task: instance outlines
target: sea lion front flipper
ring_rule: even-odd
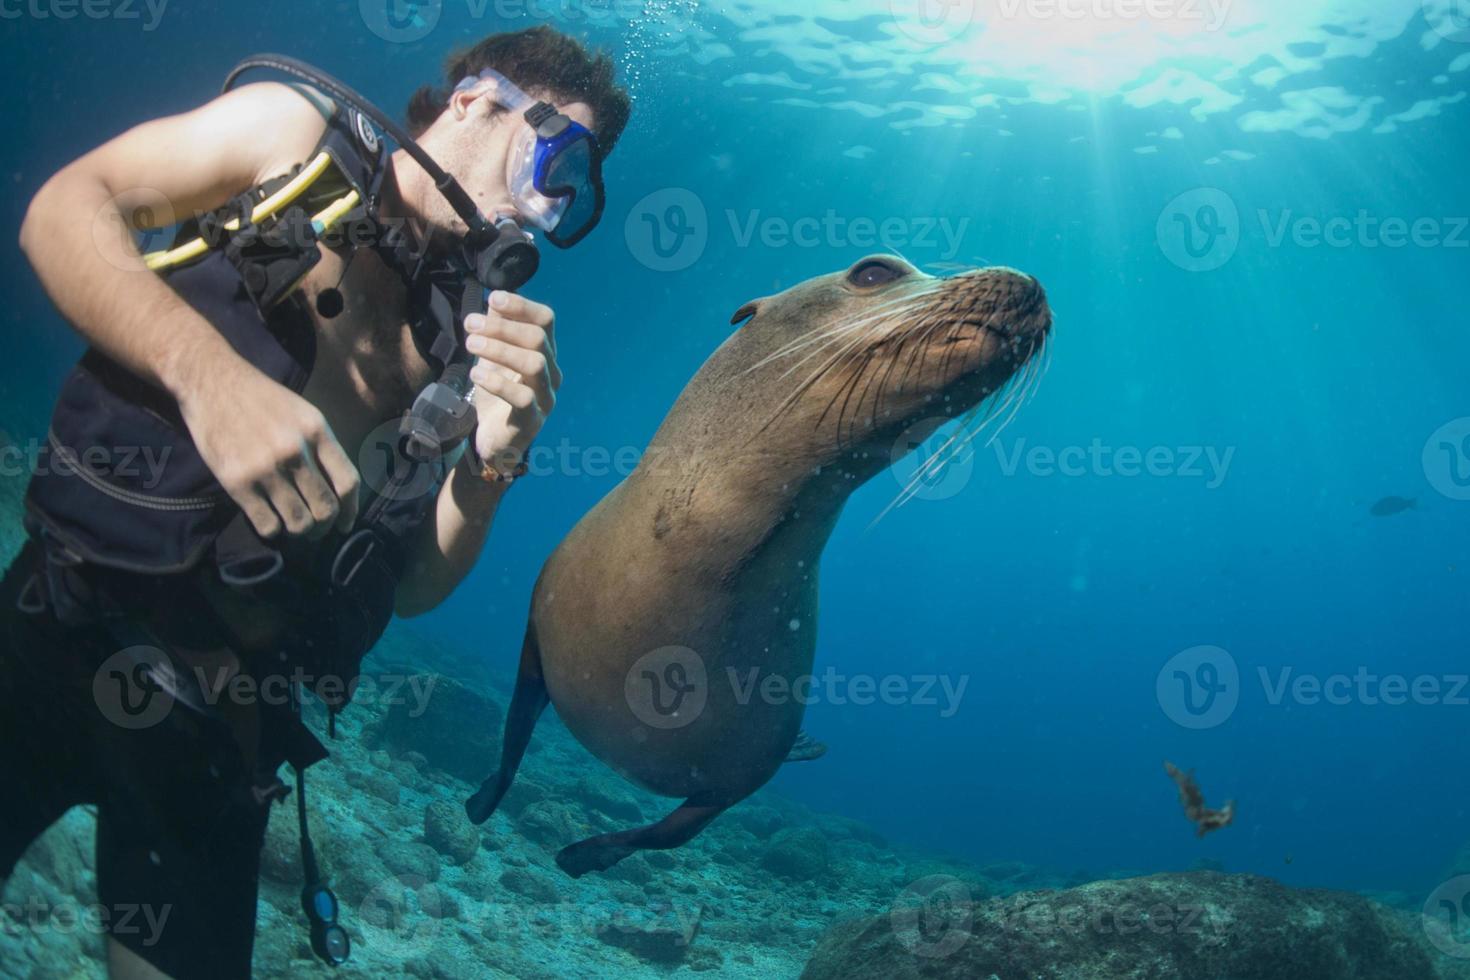
[[[549,701],[544,681],[539,648],[533,622],[527,628],[516,684],[504,727],[500,766],[496,773],[484,781],[481,787],[465,804],[466,813],[473,824],[482,824],[493,814],[512,783],[537,722]]]
[[[699,805],[691,799],[658,823],[626,831],[602,835],[584,840],[563,849],[556,857],[557,865],[574,879],[593,871],[604,871],[639,850],[676,848],[690,841],[731,804]]]

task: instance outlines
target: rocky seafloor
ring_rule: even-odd
[[[675,804],[634,790],[587,754],[551,717],[541,723],[516,784],[498,813],[482,828],[467,823],[460,805],[495,757],[510,677],[397,625],[364,665],[368,682],[339,722],[331,758],[309,772],[312,825],[319,853],[341,899],[355,951],[349,965],[331,971],[312,958],[300,904],[301,877],[294,804],[276,806],[263,855],[255,973],[261,977],[567,978],[712,976],[733,978],[1059,980],[1393,980],[1470,978],[1470,961],[1442,955],[1437,945],[1470,956],[1470,945],[1422,922],[1417,908],[1397,908],[1354,894],[1290,889],[1263,878],[1206,871],[1091,881],[1011,863],[980,865],[895,846],[861,823],[808,809],[768,790],[735,808],[684,849],[636,855],[604,873],[572,881],[553,863],[556,850],[590,835],[659,819]],[[35,844],[5,885],[0,920],[0,977],[39,980],[103,977],[101,937],[84,912],[94,903],[93,814],[78,807]],[[15,514],[16,485],[0,480],[0,514]],[[13,520],[0,525],[5,560],[15,544]]]

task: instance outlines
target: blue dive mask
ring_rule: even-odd
[[[518,213],[528,222],[541,229],[552,244],[565,249],[580,241],[597,226],[605,206],[601,152],[595,134],[544,102],[537,102],[498,72],[487,68],[477,76],[467,77],[456,86],[456,92],[481,89],[499,105],[522,114],[529,126],[519,138],[512,150],[507,185]]]

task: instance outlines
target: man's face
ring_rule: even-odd
[[[512,150],[530,127],[521,113],[496,109],[489,97],[471,99],[460,93],[423,140],[424,147],[460,182],[475,201],[482,214],[492,218],[499,214],[512,215],[523,225],[528,223],[526,217],[517,212],[508,187],[508,174]],[[593,129],[595,121],[591,107],[582,102],[558,103],[553,101],[559,111],[588,129]],[[426,206],[433,209],[431,220],[458,233],[463,231],[463,223],[440,202],[425,202]],[[533,98],[548,99],[548,93],[532,91]]]

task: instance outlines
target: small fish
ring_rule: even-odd
[[[1371,516],[1380,518],[1394,516],[1412,510],[1418,510],[1418,502],[1416,497],[1412,499],[1393,496],[1389,496],[1380,500],[1371,507],[1370,512]]]
[[[1235,816],[1235,802],[1229,800],[1222,809],[1211,809],[1205,806],[1203,794],[1193,776],[1193,771],[1183,772],[1167,760],[1164,764],[1166,772],[1178,787],[1180,802],[1188,819],[1196,824],[1198,837],[1202,838],[1212,832],[1231,825]]]

